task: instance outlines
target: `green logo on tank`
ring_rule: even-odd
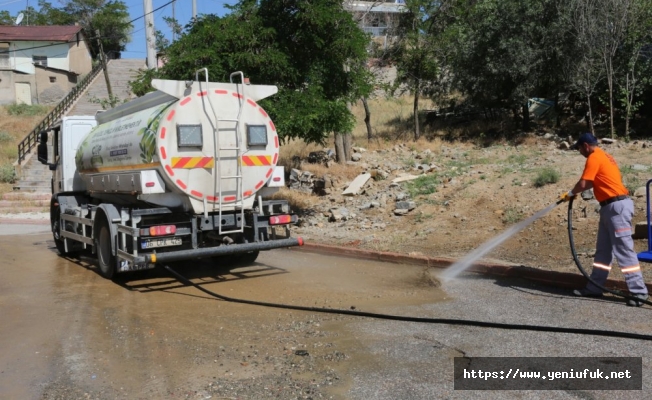
[[[138,131],[137,135],[141,136],[139,147],[140,149],[140,158],[143,163],[151,163],[156,153],[156,133],[158,130],[163,115],[162,111],[170,104],[164,104],[158,108],[148,120],[147,126]]]

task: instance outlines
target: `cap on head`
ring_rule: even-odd
[[[591,133],[586,132],[588,133],[582,133],[576,143],[570,148],[574,149],[578,149],[582,144],[587,143],[591,145],[597,145],[598,141],[596,137]]]

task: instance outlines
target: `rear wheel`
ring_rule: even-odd
[[[95,240],[100,274],[107,279],[112,279],[116,270],[116,258],[112,253],[111,245],[112,241],[111,233],[107,222],[105,221],[100,224],[99,232]]]
[[[238,256],[237,255],[236,262],[239,264],[245,264],[243,265],[253,264],[256,260],[259,254],[259,251],[250,251],[252,252],[245,253]]]

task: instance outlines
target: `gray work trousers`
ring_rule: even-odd
[[[640,268],[632,237],[632,219],[634,211],[633,201],[629,198],[608,204],[601,208],[599,226],[597,237],[596,250],[591,278],[598,284],[604,286],[610,270],[614,255],[625,278],[629,291],[634,294],[648,294]],[[589,281],[586,288],[592,292],[603,292]]]

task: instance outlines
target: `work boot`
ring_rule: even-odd
[[[649,298],[648,294],[642,294],[644,293],[636,294],[630,293],[630,296],[634,297],[641,300],[627,299],[627,306],[635,307],[639,307],[643,305],[643,301],[645,301]]]
[[[599,298],[603,297],[603,294],[599,292],[594,292],[590,291],[587,289],[577,289],[572,292],[574,296],[580,297]]]

